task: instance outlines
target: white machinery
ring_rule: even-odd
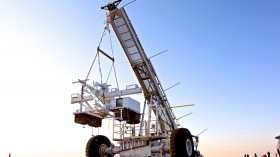
[[[279,157],[280,155],[280,135],[274,138],[277,139],[278,139],[277,144],[277,150]]]
[[[100,135],[93,136],[88,142],[86,148],[86,157],[111,157],[115,155],[122,157],[203,157],[197,149],[198,145],[198,136],[193,136],[187,128],[178,128],[178,122],[172,110],[168,100],[151,62],[147,56],[127,15],[123,7],[118,9],[117,7],[121,0],[117,0],[100,8],[108,10],[108,17],[107,21],[113,29],[128,59],[141,87],[137,85],[132,85],[123,90],[115,89],[117,88],[110,89],[108,84],[95,82],[91,86],[87,80],[80,80],[75,83],[81,83],[82,87],[81,93],[72,94],[71,104],[80,104],[80,108],[74,114],[76,123],[84,125],[88,125],[94,127],[102,127],[102,119],[108,119],[113,120],[112,140],[118,143],[118,146],[113,145],[106,136]],[[140,110],[140,103],[128,96],[134,94],[141,93],[143,92],[145,100],[142,113]],[[112,60],[114,59],[108,55],[99,48],[97,50]],[[148,117],[143,114],[147,105]],[[152,119],[152,115],[156,118]]]

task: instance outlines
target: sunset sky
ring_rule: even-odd
[[[181,84],[165,92],[172,106],[194,103],[194,107],[174,109],[176,116],[180,117],[193,111],[193,114],[180,120],[180,124],[188,129],[195,135],[208,128],[200,137],[199,149],[205,157],[243,157],[245,153],[252,155],[257,152],[258,156],[270,151],[273,155],[276,151],[276,141],[274,137],[280,134],[279,117],[280,103],[280,0],[191,0],[167,1],[158,0],[148,1],[139,0],[125,7],[126,11],[148,56],[156,54],[164,50],[169,50],[151,60],[165,89],[179,82]],[[78,85],[73,85],[72,81],[85,78],[95,54],[104,26],[106,11],[99,8],[110,1],[103,0],[0,0],[0,100],[1,104],[0,117],[0,156],[5,157],[11,153],[13,157],[39,157],[62,156],[73,157],[84,156],[85,146],[92,133],[91,128],[75,124],[73,113],[78,107],[70,103],[71,94],[81,91]],[[117,74],[120,86],[123,90],[126,85],[138,83],[113,31],[111,31]],[[102,129],[94,129],[93,133],[109,135],[111,129],[105,121]],[[101,46],[104,50],[110,50],[109,37],[107,33]],[[108,63],[103,57],[102,61],[104,78],[108,72]],[[99,74],[93,72],[89,78],[99,80]],[[131,1],[123,0],[120,7]],[[113,76],[109,79],[116,88]],[[98,72],[98,67],[94,66],[93,70]]]

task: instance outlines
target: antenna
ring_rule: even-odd
[[[134,0],[122,6],[122,8],[136,1],[137,0]]]
[[[177,108],[190,106],[194,106],[194,104],[186,104],[188,105],[183,105],[177,106],[165,107],[169,109],[172,108]]]
[[[206,129],[204,130],[197,135],[198,136],[202,134],[203,133],[209,129]]]
[[[191,136],[195,138],[197,143],[199,142],[199,135],[200,135],[206,131],[207,130],[209,129],[206,129],[204,130],[197,135],[198,136],[193,135]],[[196,151],[197,150],[197,146],[199,145],[194,146],[196,147]]]
[[[163,51],[158,53],[148,58],[151,59],[153,57],[154,57],[168,51],[169,50],[165,50]]]
[[[176,119],[178,120],[187,116],[193,114],[192,112],[190,113],[189,113],[185,115],[178,118]]]
[[[179,84],[181,83],[179,82],[174,85],[164,90],[165,91],[166,91],[178,85]]]

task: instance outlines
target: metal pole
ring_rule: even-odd
[[[152,107],[153,103],[152,105],[153,101],[153,98],[152,100],[153,96],[151,96],[149,105],[148,116],[148,120],[147,131],[147,135],[150,136],[150,132],[151,120],[151,115]]]
[[[160,104],[159,100],[159,96],[157,96],[157,100],[156,109],[156,133],[157,137],[159,134],[159,125],[158,127],[159,124],[159,120],[158,122],[159,118],[159,102]]]
[[[144,104],[143,111],[141,116],[141,120],[140,127],[139,136],[142,136],[143,132],[142,130],[144,122],[144,118],[145,112],[146,103],[147,99],[145,99]]]
[[[84,97],[83,98],[84,85],[82,85],[81,94],[81,99],[80,108],[80,112],[82,112],[82,105]]]

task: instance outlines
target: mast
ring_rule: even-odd
[[[109,10],[109,17],[110,23],[124,51],[137,78],[143,90],[144,95],[146,100],[151,104],[156,104],[152,106],[152,111],[156,114],[159,121],[159,125],[162,131],[166,130],[169,131],[173,130],[177,128],[177,124],[175,122],[175,116],[171,108],[170,109],[170,104],[154,68],[151,62],[147,56],[129,18],[126,13],[124,8],[117,8],[117,6],[122,0],[118,0],[108,4],[108,5],[101,7],[101,9]]]

